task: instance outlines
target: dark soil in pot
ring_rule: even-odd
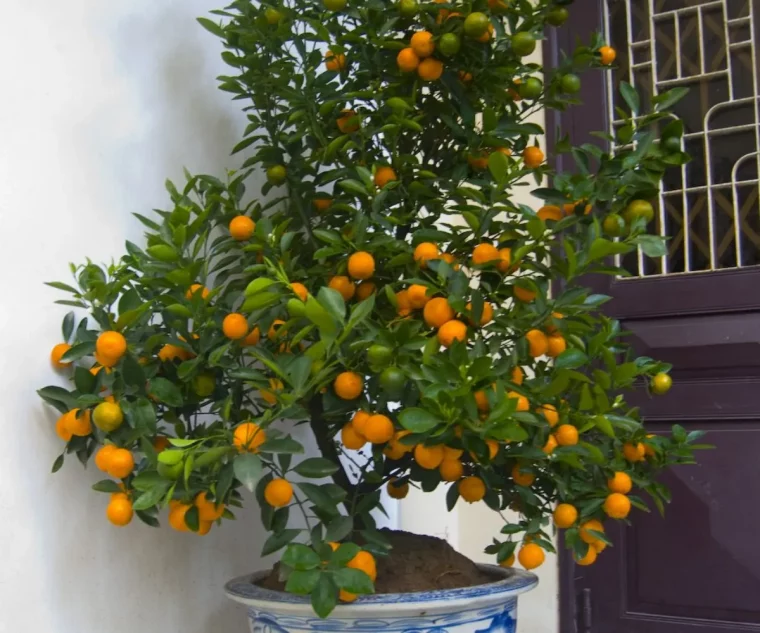
[[[382,594],[393,593],[406,593],[476,586],[496,581],[494,577],[480,570],[471,560],[457,552],[445,540],[430,536],[420,535],[400,531],[382,530],[392,545],[391,555],[377,559],[378,578],[375,584],[376,593]],[[284,583],[279,580],[276,566],[267,577],[258,583],[268,589],[284,591]]]

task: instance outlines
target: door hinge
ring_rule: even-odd
[[[577,613],[578,622],[577,623],[577,629],[578,633],[591,633],[592,629],[592,611],[591,588],[583,588],[579,594],[579,601]]]

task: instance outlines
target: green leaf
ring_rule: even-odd
[[[304,452],[304,447],[298,442],[289,437],[281,438],[269,440],[260,446],[259,450],[264,453],[300,454]]]
[[[132,402],[128,408],[123,407],[127,420],[132,427],[136,429],[155,429],[157,419],[155,408],[152,402],[144,397],[140,397],[136,401]]]
[[[207,30],[218,37],[224,39],[226,39],[225,31],[222,27],[211,20],[207,18],[202,17],[198,17],[197,20],[201,26],[203,26]]]
[[[123,492],[123,490],[117,481],[106,479],[93,484],[92,489],[99,492],[110,493],[114,493]]]
[[[362,570],[345,567],[334,572],[334,577],[335,581],[340,588],[355,594],[370,594],[374,593],[374,586],[370,577]]]
[[[311,548],[302,544],[290,544],[286,550],[281,559],[282,564],[299,571],[304,571],[318,568],[321,564],[321,557]]]
[[[286,529],[279,533],[273,534],[266,540],[262,549],[261,555],[266,556],[280,550],[297,537],[303,531],[299,529]]]
[[[323,618],[327,618],[337,605],[339,590],[330,574],[324,573],[320,575],[319,581],[311,596],[311,605],[318,617]]]
[[[682,99],[688,94],[689,89],[685,87],[676,87],[664,93],[657,95],[652,98],[652,102],[655,106],[655,111],[660,112],[670,109],[674,105]]]
[[[234,458],[234,475],[247,489],[253,492],[258,482],[262,475],[263,468],[261,460],[258,455],[251,453],[241,453]]]
[[[580,350],[572,348],[562,353],[556,358],[554,363],[557,368],[574,369],[583,366],[588,362],[588,358],[586,354]]]
[[[134,501],[133,506],[134,510],[146,510],[160,503],[164,497],[170,486],[170,482],[163,482],[144,492]]]
[[[500,151],[494,151],[490,153],[488,160],[488,167],[491,174],[496,181],[500,183],[505,180],[509,166],[507,157]]]
[[[165,308],[169,313],[175,316],[186,318],[191,318],[192,314],[191,310],[184,305],[177,303],[169,305]]]
[[[45,282],[45,285],[67,292],[74,294],[79,294],[79,290],[61,282]]]
[[[324,539],[327,541],[340,542],[352,532],[353,528],[353,518],[346,516],[339,516],[329,522],[327,526]]]
[[[334,512],[337,502],[329,495],[324,486],[320,486],[313,484],[304,482],[300,482],[296,485],[312,503],[319,508],[328,512]]]
[[[581,394],[579,402],[579,410],[584,411],[589,410],[593,408],[594,404],[593,398],[588,384],[584,384],[581,390]]]
[[[424,433],[434,428],[443,422],[429,411],[419,408],[408,408],[401,411],[398,416],[399,422],[405,429],[415,433]]]
[[[640,110],[640,100],[637,92],[633,86],[626,82],[620,82],[620,92],[622,96],[631,110],[632,114],[637,115]]]
[[[315,589],[319,581],[321,572],[318,570],[314,569],[305,571],[295,570],[289,574],[285,589],[289,593],[300,595],[308,595]]]
[[[96,346],[95,341],[85,342],[72,346],[61,358],[61,362],[72,362],[78,360],[83,357],[90,356],[94,354]]]
[[[320,478],[329,476],[338,471],[339,467],[332,460],[317,457],[307,459],[297,465],[293,470],[301,476],[309,478]]]
[[[131,482],[131,487],[136,490],[144,492],[153,488],[161,483],[165,482],[165,478],[164,478],[156,472],[144,472],[137,475]]]
[[[75,385],[78,391],[83,394],[90,394],[94,392],[97,380],[97,378],[88,370],[82,367],[75,367],[74,379]]]
[[[337,330],[337,324],[330,314],[315,297],[309,296],[306,303],[306,317],[310,320],[322,331],[328,334],[334,334]]]
[[[276,283],[276,282],[268,278],[263,277],[252,280],[247,286],[244,293],[246,297],[252,296],[266,289],[272,285]]]
[[[623,242],[615,242],[602,238],[596,238],[592,243],[589,249],[588,256],[589,262],[598,259],[602,259],[611,255],[628,253],[634,248],[631,245]]]
[[[340,293],[331,288],[323,286],[319,291],[317,297],[320,304],[340,323],[344,323],[346,309],[344,300]],[[307,305],[307,317],[308,315],[308,303]]]
[[[603,433],[608,436],[613,438],[616,436],[612,425],[610,421],[606,416],[602,415],[596,415],[593,419],[594,425]]]
[[[74,330],[75,324],[75,314],[72,310],[71,312],[67,313],[63,320],[62,325],[62,334],[63,340],[68,342]]]
[[[653,258],[662,257],[667,255],[667,241],[664,237],[652,235],[639,235],[634,241],[639,245],[646,256]]]
[[[271,292],[260,292],[255,295],[246,298],[241,307],[242,313],[247,313],[264,308],[275,303],[279,300],[280,296],[279,294]]]
[[[148,388],[149,393],[155,397],[160,401],[170,406],[179,407],[183,405],[183,400],[181,392],[176,384],[165,378],[157,377],[150,380]]]
[[[78,404],[76,399],[68,390],[55,386],[48,386],[37,391],[38,395],[47,401],[53,401],[59,403],[69,410],[77,408]]]
[[[152,258],[165,263],[171,263],[179,260],[179,254],[174,247],[164,244],[158,244],[147,248],[146,251]]]
[[[122,366],[122,374],[125,384],[132,386],[137,387],[142,389],[146,382],[146,377],[143,369],[135,357],[128,353],[124,359]]]

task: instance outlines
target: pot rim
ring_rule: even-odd
[[[363,606],[374,607],[381,605],[398,605],[402,603],[428,603],[453,602],[462,603],[481,598],[502,600],[515,597],[532,589],[538,584],[538,577],[530,572],[511,568],[507,569],[492,565],[477,564],[480,570],[494,576],[501,576],[501,579],[491,583],[452,589],[390,594],[377,594],[361,596],[353,603],[338,606],[335,610],[346,609],[354,610]],[[234,578],[225,584],[225,591],[228,597],[237,602],[250,606],[263,604],[301,606],[311,608],[310,598],[281,591],[270,590],[253,584],[254,581],[264,578],[269,572],[263,571]]]

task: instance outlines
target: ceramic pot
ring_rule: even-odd
[[[481,569],[494,576],[494,582],[474,587],[403,594],[383,594],[360,597],[355,603],[339,605],[327,619],[321,619],[313,613],[308,598],[265,589],[254,585],[253,581],[266,576],[266,572],[237,578],[227,583],[225,589],[228,597],[248,607],[248,618],[251,633],[309,633],[356,632],[365,633],[386,632],[409,633],[515,633],[518,596],[534,588],[539,581],[535,575],[526,571],[482,565]]]

